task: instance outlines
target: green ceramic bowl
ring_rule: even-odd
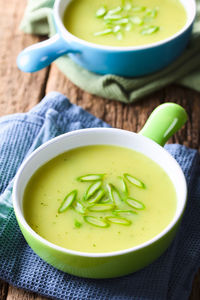
[[[125,275],[136,271],[145,267],[156,259],[167,249],[174,237],[182,216],[186,202],[187,194],[187,190],[185,178],[180,167],[172,156],[162,147],[171,135],[177,131],[187,121],[187,115],[183,108],[176,104],[168,103],[160,106],[153,112],[143,129],[138,134],[119,129],[99,128],[78,130],[73,132],[67,133],[55,138],[44,144],[31,154],[23,163],[17,173],[14,184],[13,193],[13,204],[16,217],[22,232],[26,240],[32,249],[44,260],[56,268],[74,275],[91,278],[110,278]],[[159,234],[150,240],[138,246],[119,251],[104,253],[87,253],[66,249],[51,243],[40,236],[29,226],[24,217],[23,208],[23,197],[24,191],[29,180],[38,168],[51,159],[64,152],[78,147],[98,144],[123,146],[140,152],[156,162],[168,175],[173,183],[176,190],[177,198],[177,207],[175,215],[173,219],[167,227]]]

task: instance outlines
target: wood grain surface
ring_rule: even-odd
[[[161,90],[147,97],[141,101],[135,104],[128,105],[94,96],[87,93],[77,87],[66,78],[57,68],[53,63],[50,67],[33,74],[26,74],[19,71],[16,65],[16,58],[18,53],[25,47],[38,41],[39,37],[24,34],[18,29],[26,4],[26,0],[14,1],[16,0],[0,0],[0,35],[1,33],[0,45],[0,115],[21,112],[25,112],[38,103],[46,93],[55,90],[60,92],[67,96],[74,103],[81,106],[88,111],[107,122],[114,127],[121,128],[136,132],[140,130],[149,115],[154,108],[161,103],[169,101],[173,101],[181,105],[188,111],[189,119],[184,128],[177,133],[170,141],[180,143],[193,148],[200,149],[200,94],[196,92],[176,85],[172,85]],[[16,288],[0,279],[0,300],[30,300],[35,299],[39,300],[46,299],[35,294]],[[194,279],[190,300],[200,300],[200,272],[198,272]]]

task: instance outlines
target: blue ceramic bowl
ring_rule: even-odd
[[[56,0],[54,7],[54,19],[58,33],[48,40],[29,47],[20,53],[17,59],[17,64],[20,69],[25,72],[35,72],[47,66],[57,58],[63,55],[67,54],[78,64],[90,71],[101,74],[112,74],[129,77],[141,76],[155,72],[165,67],[177,58],[184,50],[189,40],[196,13],[196,5],[195,0],[180,0],[184,7],[187,13],[187,21],[184,27],[174,35],[159,42],[144,46],[128,47],[115,47],[98,45],[80,39],[68,32],[64,26],[62,20],[64,12],[70,0]]]

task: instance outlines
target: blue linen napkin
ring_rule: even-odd
[[[71,104],[63,95],[54,92],[47,95],[40,104],[27,113],[12,115],[0,118],[0,195],[0,278],[14,285],[55,299],[100,300],[124,300],[128,299],[141,300],[168,300],[187,299],[190,293],[193,277],[200,264],[200,179],[199,154],[194,150],[178,145],[167,145],[166,148],[180,164],[186,177],[189,189],[189,196],[187,206],[180,229],[174,241],[168,250],[155,262],[141,271],[120,278],[103,280],[83,279],[62,272],[49,265],[37,256],[26,243],[20,231],[16,221],[11,202],[12,186],[12,180],[18,168],[25,156],[41,144],[57,135],[73,130],[89,127],[108,127],[107,124],[91,115],[79,107]]]

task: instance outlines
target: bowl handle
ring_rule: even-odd
[[[25,72],[33,72],[38,71],[46,67],[51,64],[54,60],[63,55],[68,53],[72,53],[78,52],[71,48],[67,42],[63,39],[61,35],[57,33],[51,38],[47,40],[33,45],[28,47],[25,49],[18,55],[17,60],[17,65],[19,69]]]
[[[160,105],[154,110],[150,116],[142,129],[142,130],[138,133],[151,139],[162,146],[164,146],[168,139],[175,133],[184,125],[188,118],[187,114],[183,107],[177,104],[173,103],[166,103],[161,105]]]

